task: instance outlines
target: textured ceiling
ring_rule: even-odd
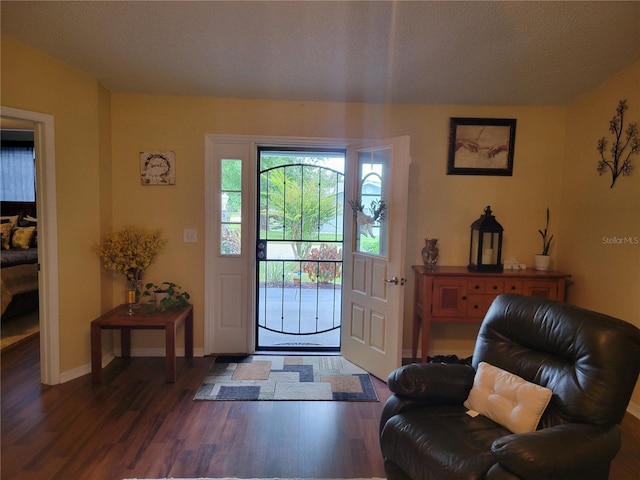
[[[414,104],[511,105],[566,105],[640,58],[640,2],[406,2],[312,2],[124,1],[54,1],[18,2],[1,0],[1,32],[91,74],[111,91],[223,97]]]

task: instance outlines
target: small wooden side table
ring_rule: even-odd
[[[185,327],[185,357],[193,358],[193,307],[189,306],[185,310],[160,313],[143,313],[141,309],[136,310],[134,315],[129,315],[127,305],[120,305],[91,322],[91,357],[92,383],[102,383],[102,343],[101,334],[103,329],[119,329],[121,333],[121,349],[123,358],[130,358],[131,344],[131,329],[164,329],[166,334],[166,350],[165,354],[166,360],[166,383],[174,383],[176,379],[176,364],[175,341],[177,328],[183,322]]]

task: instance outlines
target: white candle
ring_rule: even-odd
[[[484,249],[482,257],[482,264],[491,264],[492,262],[493,251],[489,248],[490,249]]]

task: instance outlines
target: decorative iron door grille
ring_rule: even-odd
[[[345,151],[341,150],[259,148],[258,153],[259,181],[258,185],[259,221],[256,246],[257,270],[257,350],[339,350],[340,342],[342,278],[342,259]]]

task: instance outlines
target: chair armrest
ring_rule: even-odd
[[[462,404],[467,398],[472,387],[476,369],[468,365],[436,363],[422,363],[420,364],[411,364],[398,368],[389,374],[387,384],[388,388],[396,395],[421,400],[431,400],[441,403]]]
[[[431,363],[427,364],[411,364],[398,368],[389,374],[386,386],[394,393],[386,402],[381,416],[380,427],[380,433],[387,422],[392,416],[418,408],[443,405],[462,405],[467,398],[474,381],[475,371],[472,366],[457,364],[442,364]]]
[[[565,424],[526,433],[508,435],[493,441],[491,452],[501,466],[523,478],[601,478],[600,473],[606,478],[610,462],[619,450],[621,443],[621,437],[617,425],[607,429],[598,426],[583,424]],[[606,470],[602,471],[604,465]]]

